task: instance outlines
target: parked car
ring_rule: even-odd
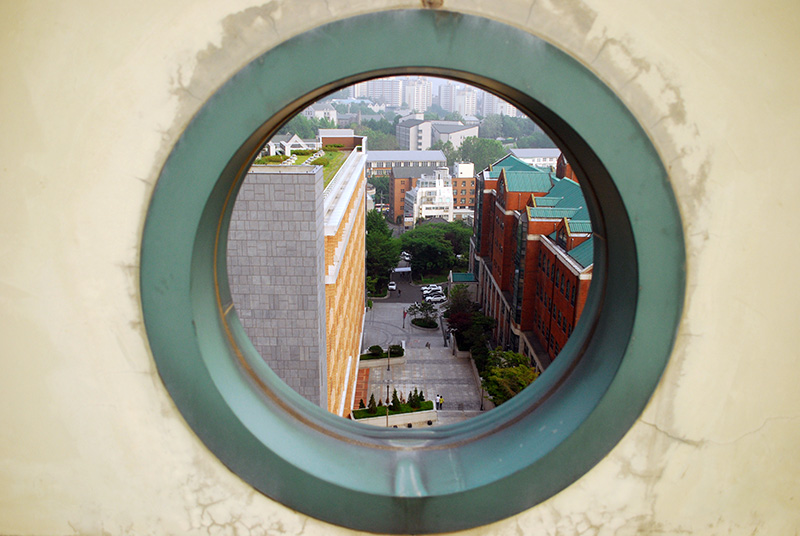
[[[447,300],[447,298],[442,294],[437,294],[433,295],[427,296],[423,299],[429,303],[441,303]]]
[[[440,292],[441,294],[442,290],[442,287],[438,285],[432,284],[433,285],[428,285],[421,287],[423,293]]]
[[[391,280],[388,284],[388,289],[389,291],[393,291],[397,289],[396,282],[392,281]]]
[[[403,251],[400,256],[403,261],[409,262],[411,259],[411,255],[405,251]]]

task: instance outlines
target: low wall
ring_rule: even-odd
[[[376,359],[360,359],[359,364],[359,369],[367,368],[371,368],[386,367],[390,364],[393,365],[401,365],[406,363],[406,356],[399,356],[401,357],[396,357]]]
[[[413,428],[425,427],[429,426],[428,421],[434,424],[438,422],[438,412],[435,410],[429,410],[403,414],[390,415],[388,418],[388,427],[407,428],[410,422]],[[353,419],[360,423],[368,424],[380,427],[387,427],[387,419],[385,415],[377,417],[358,419]]]
[[[458,358],[469,358],[471,361],[471,354],[469,350],[464,351],[459,349],[455,336],[451,337],[453,351],[453,355]],[[474,362],[473,367],[474,369]]]

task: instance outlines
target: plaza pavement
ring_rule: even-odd
[[[380,345],[385,349],[391,344],[405,344],[405,362],[389,363],[389,370],[383,366],[370,368],[367,394],[363,402],[368,403],[369,394],[374,394],[376,401],[382,399],[386,402],[387,384],[390,395],[395,388],[406,397],[415,387],[424,392],[426,400],[433,400],[437,393],[444,398],[443,410],[438,411],[439,425],[463,421],[481,412],[481,389],[473,373],[471,359],[454,357],[451,346],[445,344],[442,330],[425,330],[412,325],[408,316],[403,324],[403,311],[415,301],[420,301],[422,296],[419,288],[400,278],[396,278],[400,292],[393,291],[387,299],[374,299],[372,309],[367,311],[365,320],[363,346],[364,352],[372,345]],[[430,348],[425,347],[430,342]]]

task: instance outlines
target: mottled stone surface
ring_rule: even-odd
[[[282,380],[307,399],[327,408],[326,377],[326,357],[324,259],[320,253],[324,248],[322,180],[322,169],[317,166],[259,166],[253,168],[246,176],[235,203],[230,225],[227,253],[228,271],[232,297],[242,325],[259,353]]]

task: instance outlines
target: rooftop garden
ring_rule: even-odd
[[[318,152],[313,150],[297,150],[292,153],[292,156],[280,155],[274,155],[258,158],[254,163],[257,165],[280,165],[294,157],[294,162],[285,165],[319,165],[323,166],[323,179],[324,183],[323,188],[327,187],[343,164],[351,151],[341,150],[341,145],[327,145],[323,147],[323,156],[314,156]]]

